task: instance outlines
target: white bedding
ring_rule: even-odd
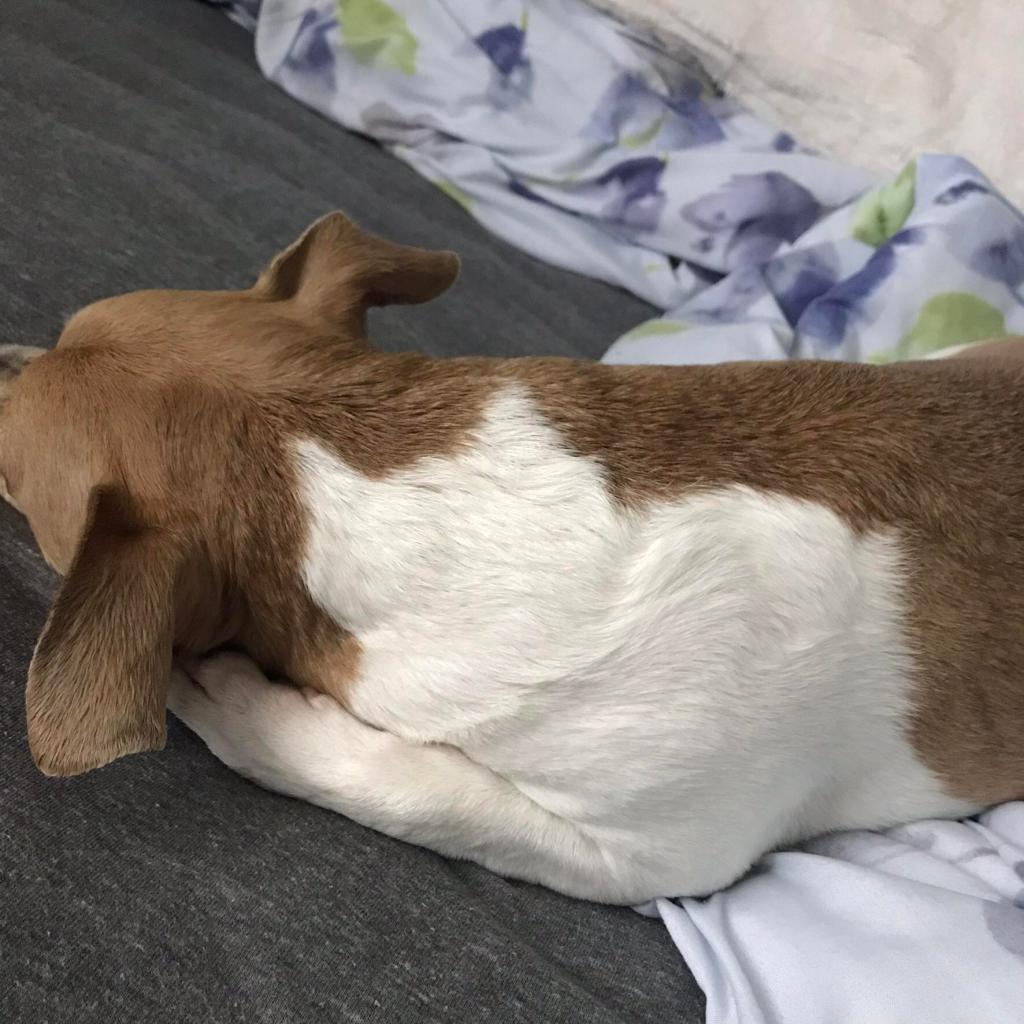
[[[1016,1024],[1024,1019],[1024,802],[1006,803],[968,822],[922,821],[881,832],[861,831],[823,837],[798,850],[770,854],[745,880],[707,899],[659,900],[641,909],[662,918],[707,996],[707,1024]]]

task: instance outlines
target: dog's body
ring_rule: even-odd
[[[274,263],[251,294],[131,296],[99,305],[70,323],[59,348],[25,369],[0,420],[0,470],[51,562],[68,576],[36,654],[28,691],[30,740],[41,768],[64,775],[161,743],[172,648],[197,654],[231,641],[305,689],[272,683],[244,656],[221,655],[174,673],[169,704],[225,762],[269,787],[331,807],[386,833],[580,896],[617,902],[712,890],[735,879],[770,846],[834,829],[961,813],[1024,793],[1024,636],[1024,366],[1000,359],[874,367],[807,363],[669,369],[612,367],[555,360],[439,360],[375,352],[361,341],[362,308],[371,301],[428,299],[455,276],[451,259],[370,240],[342,218],[327,218]],[[25,455],[38,432],[47,440],[37,460]]]

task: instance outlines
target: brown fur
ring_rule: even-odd
[[[0,424],[0,473],[13,502],[25,512],[46,559],[66,578],[30,673],[27,703],[30,743],[40,768],[55,774],[75,774],[132,751],[159,747],[163,741],[163,698],[172,649],[198,653],[227,642],[240,643],[268,668],[341,698],[359,662],[359,646],[312,604],[297,578],[298,555],[305,531],[285,444],[330,422],[330,440],[368,470],[389,454],[411,460],[431,445],[431,434],[409,431],[401,441],[369,440],[388,402],[402,403],[402,368],[423,362],[414,356],[383,363],[365,344],[363,325],[369,303],[426,301],[452,283],[459,267],[453,254],[410,249],[367,236],[339,214],[320,221],[295,245],[278,257],[252,290],[244,293],[142,293],[96,303],[69,321],[57,348],[20,372]],[[146,630],[155,661],[137,673],[120,631],[141,599],[152,605],[157,593],[170,604],[172,631]],[[118,565],[121,549],[134,566],[133,585],[111,589],[109,616],[97,614],[101,599],[87,586],[102,558]],[[138,528],[108,531],[99,494],[118,493],[130,501]],[[440,408],[422,410],[412,418],[450,434],[473,418],[471,402],[454,418]],[[148,555],[158,537],[174,558],[168,585],[167,566]],[[125,686],[109,684],[119,664]],[[154,702],[161,706],[160,728],[153,726]],[[158,682],[152,665],[165,667]],[[108,731],[92,727],[106,719]]]
[[[85,519],[84,537],[49,616],[30,668],[26,699],[31,712],[30,745],[39,768],[47,774],[73,775],[122,755],[162,747],[165,735],[165,710],[174,628],[173,589],[179,558],[175,536],[140,522],[128,496],[116,487],[104,486],[92,490]],[[72,702],[66,698],[69,691],[77,696]]]
[[[1017,362],[1024,360],[1024,337],[1012,337],[973,344],[955,354],[953,358],[962,359],[976,359],[980,357],[992,358]]]
[[[895,531],[908,555],[908,634],[917,670],[911,738],[922,757],[957,794],[983,803],[1024,794],[1024,647],[1020,627],[1024,605],[1024,365],[1007,357],[878,367],[809,363],[678,368],[611,367],[560,360],[440,360],[376,352],[365,343],[364,313],[372,301],[425,301],[451,283],[457,267],[452,256],[402,248],[366,235],[333,214],[274,261],[252,291],[240,293],[141,293],[99,303],[73,318],[56,351],[27,367],[0,422],[0,469],[52,564],[69,575],[34,662],[28,700],[33,751],[47,769],[66,774],[163,741],[152,728],[171,647],[198,652],[228,641],[245,646],[262,664],[344,700],[346,684],[358,670],[359,644],[315,608],[298,581],[298,559],[306,531],[285,448],[297,436],[316,436],[356,469],[375,477],[469,442],[490,397],[511,382],[525,388],[574,451],[603,465],[613,496],[632,510],[703,488],[740,484],[826,504],[860,531]],[[139,557],[147,543],[174,554],[171,635],[154,615],[145,635],[161,650],[132,675],[113,629],[145,594],[150,609],[169,579],[160,559]],[[132,560],[141,579],[123,588],[124,612],[97,613],[85,575]],[[132,511],[133,529],[83,528],[98,486],[113,487]],[[114,723],[97,743],[83,727],[82,701],[92,701],[88,715]]]
[[[698,489],[738,484],[818,502],[836,510],[858,531],[896,532],[906,553],[908,621],[907,638],[914,655],[916,683],[911,738],[919,754],[955,794],[983,803],[1024,795],[1024,531],[1024,362],[969,361],[908,363],[884,368],[852,364],[730,364],[673,371],[660,368],[592,368],[586,373],[562,363],[523,363],[518,372],[541,398],[544,411],[578,452],[603,462],[614,494],[626,505],[639,506]]]

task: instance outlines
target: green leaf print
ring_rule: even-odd
[[[463,189],[446,179],[438,179],[434,183],[438,188],[466,210],[470,209],[472,201],[470,197]]]
[[[654,139],[660,131],[664,121],[664,115],[660,115],[646,128],[639,131],[633,134],[622,137],[620,143],[625,149],[636,149],[646,144]]]
[[[637,326],[622,337],[621,341],[635,340],[647,337],[673,334],[687,330],[690,326],[682,322],[662,319],[653,319]]]
[[[855,238],[873,247],[880,246],[900,230],[908,218],[915,202],[916,162],[910,162],[893,182],[870,191],[857,205],[852,214],[851,232]]]
[[[896,349],[874,360],[880,362],[919,358],[947,347],[1003,337],[1007,333],[1003,316],[999,309],[972,294],[963,292],[945,292],[934,296],[922,306],[914,326],[904,335]]]
[[[357,62],[367,64],[381,64],[395,69],[407,75],[414,75],[418,41],[409,29],[405,19],[383,0],[338,0],[338,16],[342,39]]]

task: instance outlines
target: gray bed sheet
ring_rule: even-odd
[[[570,900],[385,838],[330,813],[264,792],[229,772],[173,720],[166,752],[131,758],[77,780],[50,781],[35,773],[26,743],[22,685],[54,584],[19,516],[0,505],[0,1020],[8,1024],[149,1024],[157,1022],[394,1022],[699,1021],[704,1001],[661,926],[630,912]],[[429,307],[381,310],[371,325],[381,344],[445,353],[596,355],[647,312],[641,303],[619,292],[539,264],[484,233],[453,203],[380,150],[298,106],[258,76],[248,35],[215,11],[191,0],[4,0],[0,6],[0,341],[52,345],[64,317],[95,297],[148,286],[231,287],[249,284],[260,265],[322,211],[341,206],[368,227],[410,243],[458,249],[465,261],[462,279],[448,296]]]

